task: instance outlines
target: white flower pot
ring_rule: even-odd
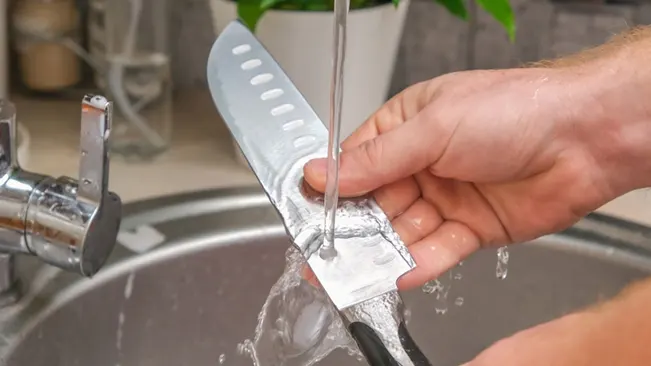
[[[397,8],[390,4],[350,11],[348,18],[347,44],[344,80],[344,97],[341,128],[342,140],[353,132],[371,114],[380,107],[387,97],[409,1],[403,0]],[[257,25],[256,35],[283,68],[323,121],[327,125],[329,117],[331,75],[332,70],[333,34],[333,12],[312,12],[271,10],[264,14]],[[218,34],[228,23],[237,18],[235,2],[225,0],[211,0],[211,5],[215,29]]]

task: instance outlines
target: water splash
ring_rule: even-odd
[[[130,273],[130,275],[128,276],[124,291],[124,296],[125,300],[131,299],[130,298],[133,292],[133,286],[135,278],[135,273]]]
[[[238,347],[238,353],[249,357],[255,366],[312,366],[336,349],[342,348],[355,357],[360,358],[361,354],[353,340],[349,337],[339,316],[322,289],[314,287],[301,278],[301,274],[305,261],[299,251],[292,247],[286,253],[286,266],[283,274],[272,288],[268,297],[258,317],[258,322],[253,340],[244,340]]]
[[[125,306],[127,301],[131,298],[133,291],[135,277],[135,273],[131,272],[127,278],[124,290],[124,297],[125,301],[122,303],[118,317],[118,324],[116,334],[116,349],[118,353],[118,357],[122,358],[122,347],[124,331],[123,330],[126,318],[125,313]]]
[[[464,298],[462,297],[457,297],[457,299],[455,301],[455,305],[458,306],[462,306],[464,302]]]
[[[496,277],[499,279],[506,279],[508,272],[509,253],[507,247],[500,247],[497,251],[497,256]]]
[[[426,293],[435,295],[435,304],[434,304],[436,313],[442,315],[447,313],[448,307],[447,300],[449,291],[451,287],[451,284],[443,278],[441,278],[430,281],[423,285],[422,291]]]
[[[218,361],[220,365],[225,363],[226,359],[226,355],[222,353],[219,357],[218,360]]]
[[[405,322],[405,325],[409,325],[410,322],[412,317],[412,311],[405,306],[404,314],[403,314]]]
[[[453,281],[459,281],[464,277],[460,271],[460,267],[464,264],[461,261],[456,267],[452,268],[445,274],[434,280],[428,282],[422,286],[422,291],[428,294],[435,295],[435,308],[436,314],[443,315],[447,313],[448,309],[448,300]]]

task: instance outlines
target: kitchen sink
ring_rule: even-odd
[[[17,264],[23,284],[23,295],[19,304],[0,310],[0,366],[209,366],[226,365],[251,365],[250,359],[236,355],[237,344],[253,336],[258,314],[272,286],[282,273],[286,249],[290,245],[277,215],[264,194],[258,188],[239,188],[192,193],[133,203],[126,207],[118,245],[106,267],[90,280],[37,263],[30,258],[20,258]],[[408,326],[414,338],[436,366],[458,366],[494,342],[517,331],[554,318],[612,296],[633,281],[646,277],[651,270],[651,229],[607,216],[592,214],[567,231],[511,247],[508,278],[501,280],[495,277],[496,250],[480,251],[454,270],[464,277],[451,280],[447,312],[437,311],[439,304],[434,295],[416,290],[402,294],[411,313]],[[319,365],[351,365],[359,362],[342,350],[330,354]]]

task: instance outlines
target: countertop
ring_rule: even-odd
[[[234,148],[227,130],[214,107],[206,89],[183,92],[175,96],[174,113],[174,135],[171,149],[152,162],[144,163],[127,162],[117,157],[112,157],[110,172],[110,189],[118,193],[125,202],[182,192],[215,188],[258,184],[248,168],[237,161]],[[77,177],[79,153],[78,149],[80,114],[80,103],[69,101],[15,97],[11,100],[17,105],[17,120],[26,126],[31,136],[28,163],[22,165],[27,169],[56,176],[65,175]],[[630,193],[603,206],[599,211],[651,226],[651,190],[638,190]]]

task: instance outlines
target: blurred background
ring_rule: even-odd
[[[183,191],[256,183],[246,164],[242,162],[211,100],[206,81],[206,59],[216,35],[236,14],[234,2],[226,0],[0,0],[3,27],[0,36],[0,96],[16,103],[20,159],[25,168],[47,174],[77,176],[80,102],[85,93],[103,93],[114,102],[115,112],[112,140],[111,188],[127,201]],[[469,69],[513,67],[526,62],[568,54],[601,43],[615,33],[633,25],[651,23],[651,5],[641,1],[574,0],[512,0],[517,22],[516,40],[512,44],[501,26],[472,2],[468,3],[470,18],[467,22],[454,17],[432,0],[403,1],[398,9],[382,1],[351,10],[344,108],[344,134],[349,133],[385,99],[413,83],[453,71]],[[323,119],[327,120],[332,32],[330,11],[271,10],[261,17],[255,32],[292,78]]]

